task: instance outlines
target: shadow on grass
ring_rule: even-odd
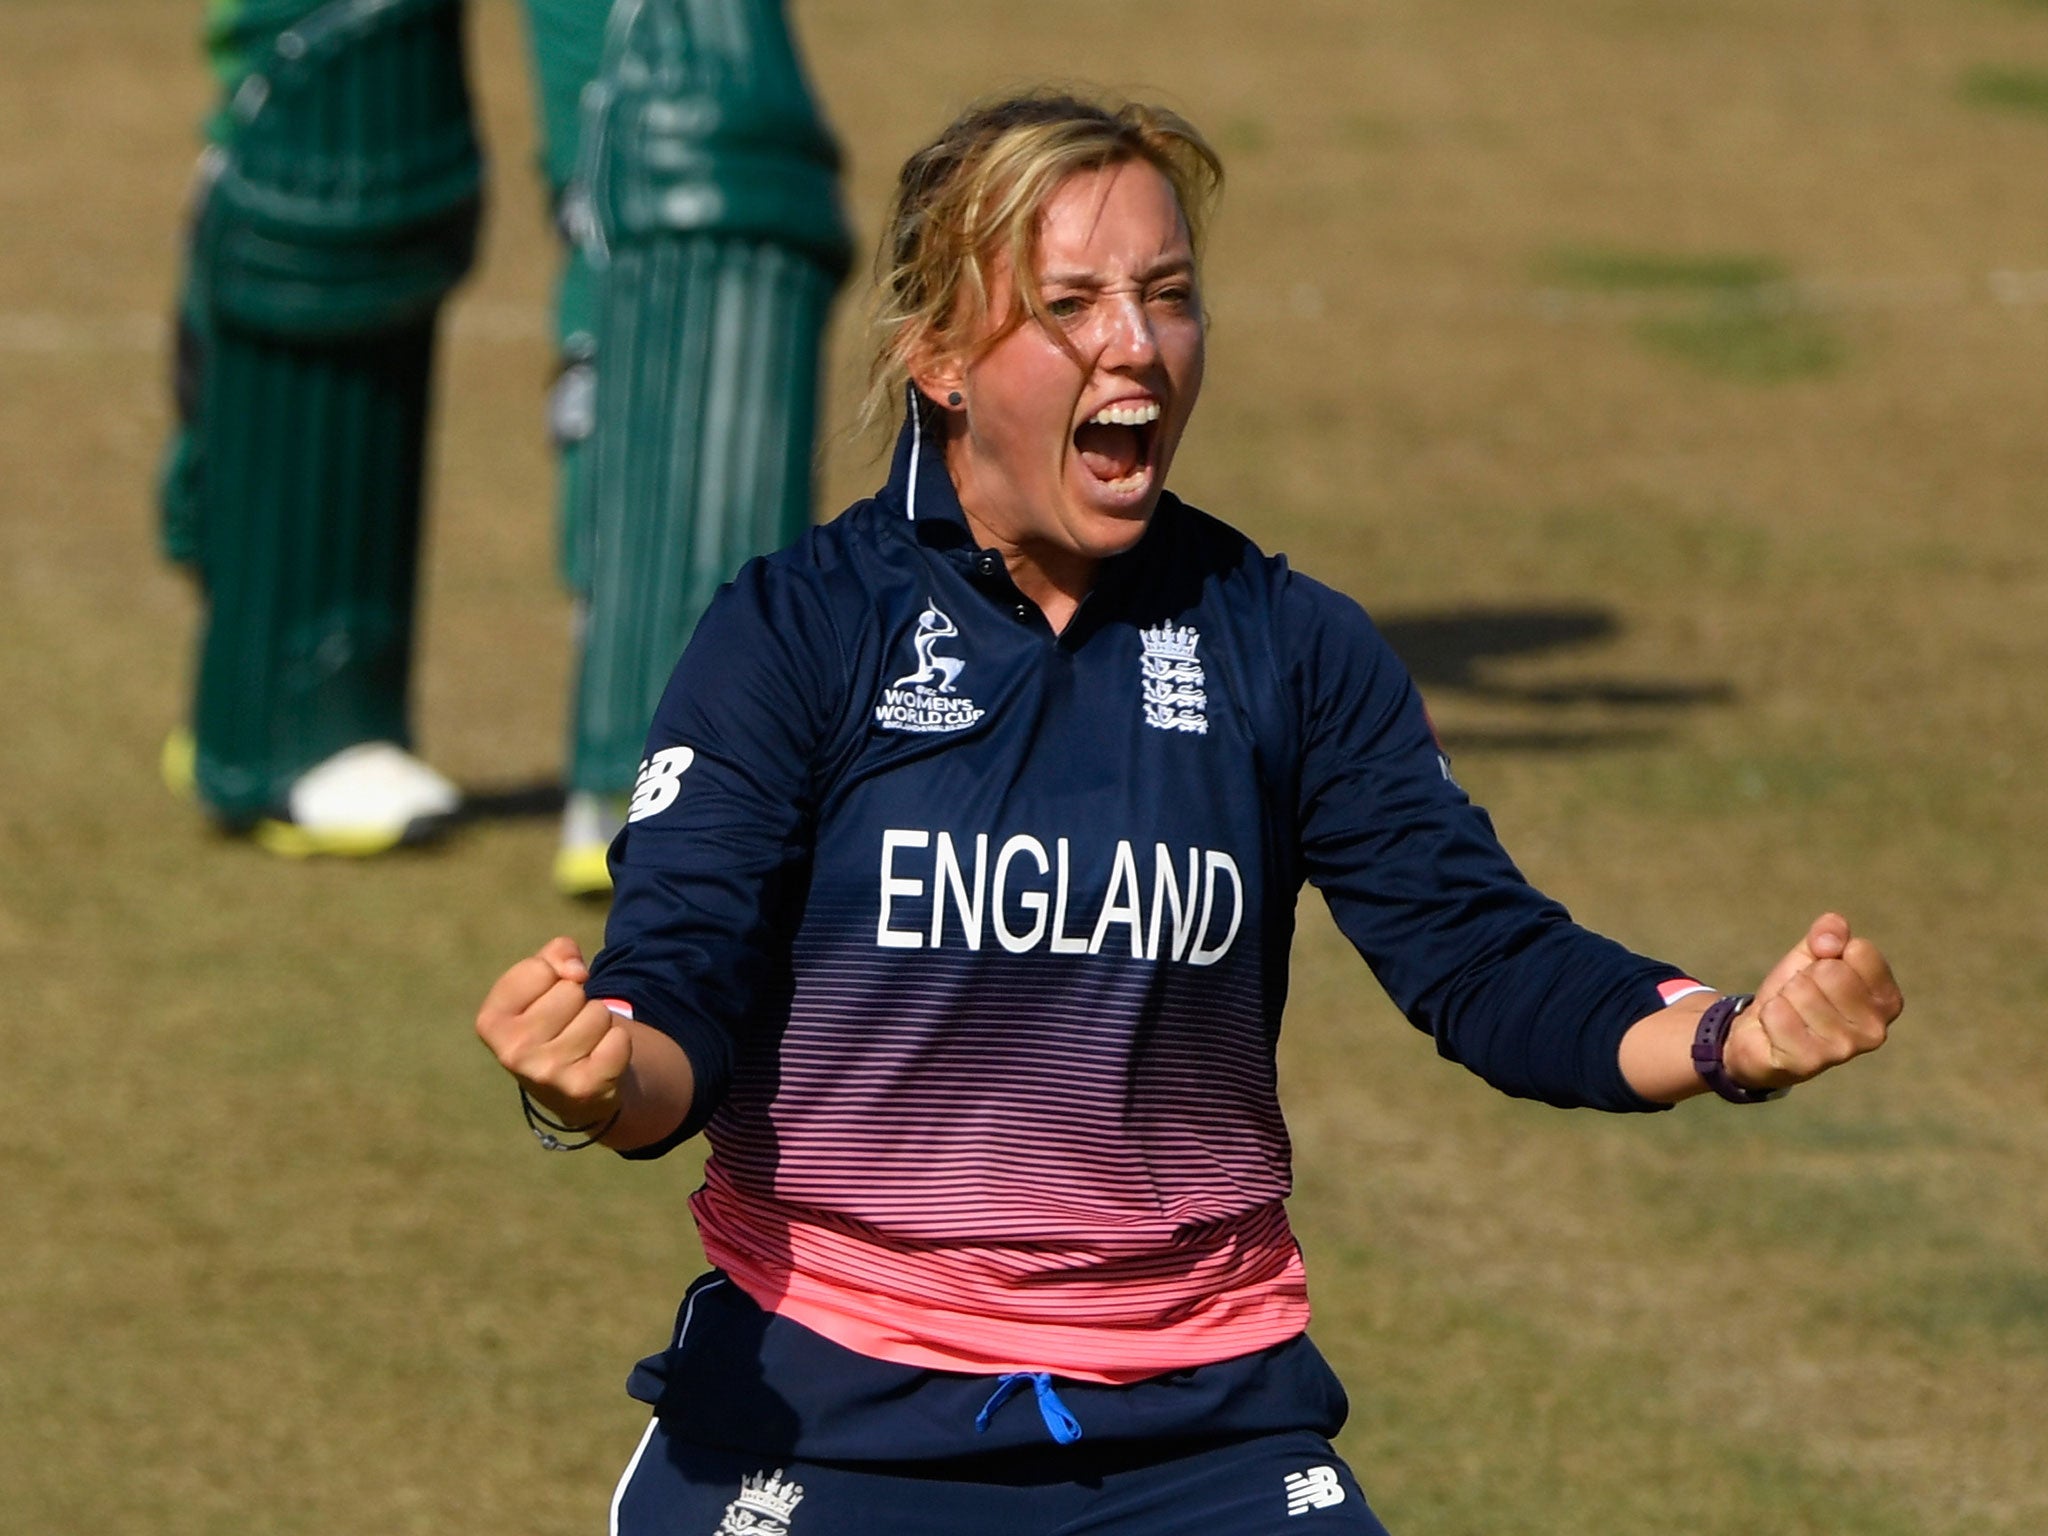
[[[1524,683],[1497,675],[1502,663],[1613,640],[1622,630],[1613,611],[1588,604],[1544,607],[1477,607],[1386,618],[1379,628],[1426,693],[1453,692],[1478,700],[1535,709],[1598,708],[1624,718],[1589,725],[1578,719],[1567,725],[1462,726],[1443,735],[1451,750],[1569,752],[1649,745],[1667,736],[1669,712],[1731,702],[1735,691],[1725,683],[1689,683],[1604,677]]]
[[[454,819],[457,824],[556,818],[562,814],[567,796],[560,782],[548,781],[491,788],[465,788],[463,804]]]

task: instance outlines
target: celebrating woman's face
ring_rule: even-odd
[[[1130,548],[1144,531],[1202,383],[1205,335],[1188,230],[1171,185],[1157,169],[1141,160],[1071,175],[1049,200],[1039,228],[1037,291],[1058,332],[1027,320],[960,367],[963,429],[949,441],[947,460],[967,512],[985,541],[1017,549],[1045,564],[1097,560]],[[1009,313],[1012,274],[1003,266],[994,275],[991,311]]]

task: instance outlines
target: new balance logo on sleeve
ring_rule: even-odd
[[[638,822],[662,812],[675,802],[680,792],[680,778],[694,761],[694,750],[686,745],[658,751],[642,763],[626,818],[629,823]]]
[[[1335,1469],[1328,1465],[1319,1465],[1298,1473],[1287,1474],[1283,1479],[1289,1517],[1298,1516],[1313,1510],[1329,1509],[1342,1504],[1347,1496]]]

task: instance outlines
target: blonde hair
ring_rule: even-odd
[[[1169,109],[1136,103],[1100,104],[1067,93],[1035,92],[983,103],[967,110],[902,167],[877,255],[872,324],[878,336],[858,425],[865,428],[890,418],[915,365],[933,356],[957,356],[998,337],[1033,319],[1053,328],[1032,282],[1015,281],[1009,314],[991,316],[991,276],[999,261],[1023,277],[1033,272],[1041,214],[1059,187],[1074,173],[1141,159],[1162,172],[1176,197],[1198,260],[1208,214],[1222,186],[1221,160],[1193,126]]]

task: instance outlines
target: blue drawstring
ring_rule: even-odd
[[[977,1416],[975,1426],[978,1433],[985,1433],[992,1415],[1027,1383],[1032,1386],[1043,1421],[1053,1440],[1060,1445],[1070,1444],[1083,1437],[1082,1427],[1058,1396],[1053,1386],[1050,1372],[1012,1372],[1001,1377],[994,1391]]]

